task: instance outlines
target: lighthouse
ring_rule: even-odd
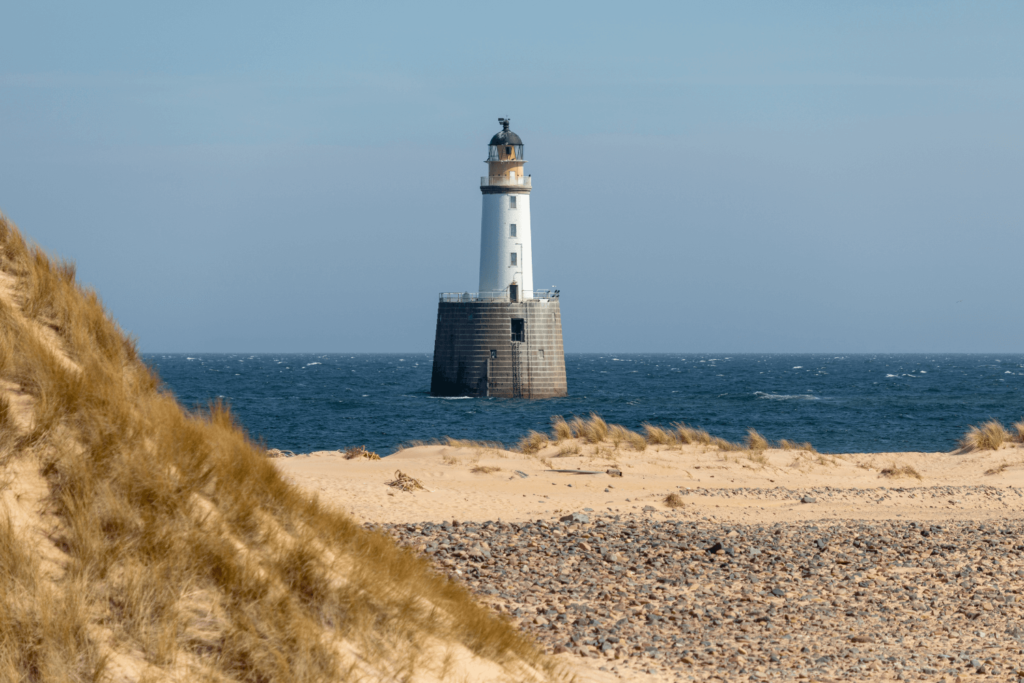
[[[482,214],[479,289],[481,293],[506,293],[513,302],[520,297],[526,300],[532,299],[533,284],[530,203],[531,178],[524,173],[523,143],[520,137],[509,129],[510,121],[503,117],[499,121],[503,128],[491,138],[488,148],[488,175],[480,180],[483,196],[483,210]]]
[[[533,178],[525,173],[524,143],[510,128],[509,118],[498,118],[502,129],[489,140],[486,175],[481,178],[482,208],[478,292],[441,292],[439,302],[430,394],[437,396],[493,396],[511,398],[549,398],[567,395],[567,389],[560,312],[560,291],[534,289],[530,200]]]

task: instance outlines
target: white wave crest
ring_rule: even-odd
[[[808,394],[794,395],[774,394],[758,391],[753,394],[759,399],[774,400],[820,400],[820,398],[816,396]]]

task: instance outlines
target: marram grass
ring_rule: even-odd
[[[0,270],[11,287],[0,287],[0,377],[31,397],[30,411],[16,420],[8,396],[0,394],[0,458],[7,487],[25,486],[36,476],[46,496],[32,512],[46,508],[47,519],[29,525],[27,516],[0,515],[0,679],[30,681],[105,681],[109,662],[128,656],[145,679],[300,682],[369,679],[362,665],[376,678],[403,679],[434,665],[423,648],[430,641],[460,644],[476,655],[505,664],[519,678],[551,675],[553,665],[506,621],[476,603],[461,586],[432,571],[427,562],[284,481],[262,447],[247,438],[223,403],[195,413],[184,410],[139,357],[134,343],[107,314],[95,293],[76,284],[74,267],[28,245],[8,219],[0,217]],[[53,555],[38,544],[52,542],[60,560],[55,568],[39,569]],[[347,654],[355,649],[363,664]]]

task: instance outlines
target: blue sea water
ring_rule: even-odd
[[[186,407],[204,406],[220,397],[229,403],[244,428],[268,446],[300,452],[363,445],[382,454],[392,453],[399,443],[447,436],[514,443],[530,429],[547,431],[551,415],[586,415],[594,411],[609,421],[638,430],[643,422],[665,425],[681,421],[730,440],[741,440],[752,426],[768,438],[808,441],[824,452],[949,451],[969,425],[993,418],[1008,424],[1024,416],[1024,355],[800,355],[572,354],[566,356],[569,397],[542,401],[430,397],[431,354],[155,354],[144,357]]]

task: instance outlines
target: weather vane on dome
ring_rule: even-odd
[[[506,117],[507,118],[501,118],[501,116],[498,120],[501,125],[502,123],[503,129],[504,130],[509,130],[510,123],[510,119]]]

